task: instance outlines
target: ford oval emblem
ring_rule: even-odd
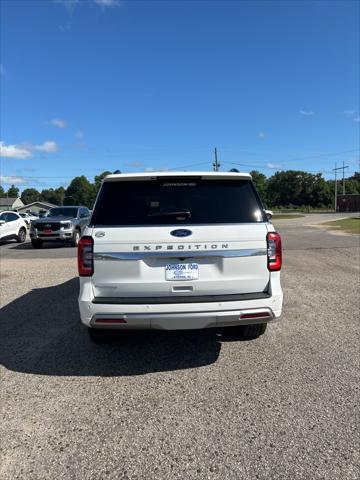
[[[177,229],[170,232],[171,235],[177,237],[187,237],[191,235],[192,235],[192,231],[185,229]]]

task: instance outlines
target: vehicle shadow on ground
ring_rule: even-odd
[[[54,249],[63,248],[65,247],[74,249],[74,247],[65,242],[47,242],[49,243],[44,243],[41,248],[41,250],[48,249]],[[8,249],[15,250],[35,250],[31,243],[32,242],[27,242],[23,243],[15,243],[10,245]]]
[[[109,343],[98,345],[91,342],[85,327],[80,323],[77,304],[78,286],[78,278],[74,278],[64,283],[52,287],[35,289],[13,301],[0,310],[0,363],[12,371],[35,374],[59,376],[120,376],[137,375],[155,372],[201,367],[215,362],[219,355],[222,340],[234,340],[232,334],[221,334],[219,329],[185,332],[163,332],[157,331],[121,332]]]

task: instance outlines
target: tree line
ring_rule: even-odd
[[[321,173],[313,174],[304,171],[290,170],[285,171],[279,171],[269,177],[257,171],[250,172],[264,206],[268,208],[297,208],[301,207],[326,208],[330,209],[334,207],[335,188],[335,180],[325,180]],[[356,171],[354,175],[345,179],[345,192],[348,194],[360,194],[360,173]],[[342,181],[338,180],[337,191],[338,195],[342,193]]]
[[[20,197],[22,201],[25,205],[38,201],[42,201],[56,205],[83,205],[92,208],[96,198],[98,191],[105,176],[113,173],[109,171],[105,171],[94,177],[94,182],[90,182],[85,176],[78,176],[72,179],[69,185],[66,189],[62,186],[55,188],[42,189],[40,192],[35,188],[25,188],[20,195],[20,189],[13,184],[6,193],[0,185],[0,197],[8,196],[9,197]]]
[[[255,170],[250,172],[257,190],[265,208],[300,208],[304,207],[321,208],[334,208],[335,180],[325,180],[321,173],[313,174],[307,172],[294,170],[280,171],[269,177]],[[92,183],[84,176],[75,177],[66,189],[63,187],[44,189],[40,191],[34,188],[25,188],[20,196],[19,189],[13,184],[6,193],[0,185],[0,196],[20,197],[25,205],[37,201],[42,201],[58,205],[83,205],[92,208],[103,179],[107,175],[112,172],[105,171],[95,177]],[[360,194],[360,173],[356,171],[354,175],[345,179],[345,190],[347,194]],[[342,194],[342,181],[338,180],[338,194]]]

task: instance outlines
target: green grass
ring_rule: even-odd
[[[283,219],[290,219],[304,217],[304,215],[300,214],[274,214],[272,218],[274,219],[272,220]]]
[[[360,234],[360,217],[352,217],[324,223],[324,225],[328,225],[330,229],[335,230],[342,231],[348,233]]]

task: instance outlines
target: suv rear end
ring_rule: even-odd
[[[248,336],[255,337],[264,332],[266,323],[280,317],[283,297],[280,282],[281,254],[281,239],[267,219],[249,175],[241,173],[193,172],[189,173],[127,174],[109,175],[105,179],[98,196],[90,224],[85,231],[79,245],[78,258],[80,281],[79,303],[81,320],[89,329],[92,338],[96,340],[101,329],[163,329],[174,330],[246,325]]]

